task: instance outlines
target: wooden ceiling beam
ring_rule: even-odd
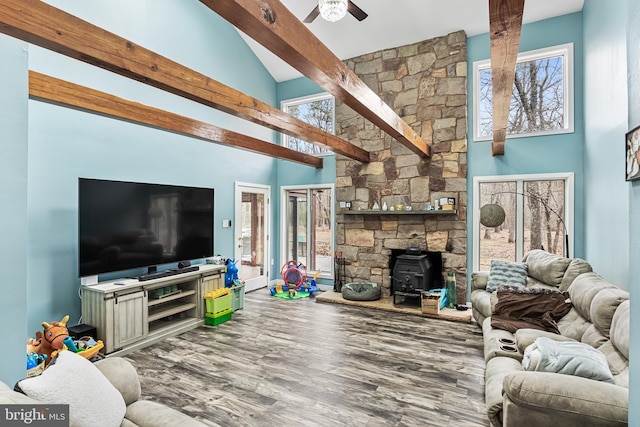
[[[493,128],[492,156],[504,155],[505,144],[509,112],[512,95],[521,31],[524,6],[524,0],[489,0],[490,26],[490,47],[492,78]]]
[[[368,152],[338,137],[306,123],[262,101],[258,100],[145,48],[38,0],[0,0],[0,32],[25,41],[127,77],[283,133],[331,149],[335,152],[362,162],[368,162],[370,157]]]
[[[341,100],[355,111],[414,152],[424,156],[430,156],[430,146],[371,89],[321,42],[317,39],[313,33],[278,0],[199,0],[205,5],[231,23],[237,28],[258,42],[327,91]]]
[[[217,143],[285,160],[291,161],[318,168],[323,168],[323,159],[318,157],[302,153],[268,142],[244,135],[203,122],[125,99],[93,89],[33,71],[29,71],[29,94],[32,99],[98,114],[105,116],[172,132],[210,142]]]

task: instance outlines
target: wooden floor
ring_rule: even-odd
[[[284,300],[271,297],[265,289],[246,294],[244,309],[234,312],[232,320],[214,327],[203,327],[163,341],[125,356],[138,368],[144,397],[176,408],[212,426],[399,426],[488,426],[484,403],[484,367],[481,330],[475,325],[365,308],[316,302],[312,299]]]

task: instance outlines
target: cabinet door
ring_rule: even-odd
[[[222,275],[219,273],[212,275],[202,277],[202,289],[203,295],[216,289],[223,287]]]
[[[143,339],[148,335],[147,308],[147,295],[145,290],[124,295],[116,295],[114,302],[114,348],[118,349],[134,343]]]

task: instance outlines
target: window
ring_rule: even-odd
[[[281,241],[283,264],[290,260],[298,261],[305,265],[309,273],[320,272],[322,277],[333,277],[333,220],[334,216],[333,197],[333,186],[320,185],[309,187],[282,187],[282,234]]]
[[[335,131],[335,98],[329,94],[322,94],[288,100],[281,103],[281,109],[285,112],[293,116],[322,130],[333,134]],[[288,135],[282,133],[282,145],[293,150],[312,155],[323,155],[333,153],[330,150]]]
[[[474,271],[489,271],[491,259],[518,261],[522,259],[523,255],[532,249],[540,248],[561,256],[565,255],[565,246],[569,249],[573,228],[573,174],[543,174],[533,175],[474,177],[474,193],[473,240],[474,255],[473,264]],[[498,204],[505,210],[505,221],[496,227],[486,227],[480,223],[480,209],[487,204]]]
[[[517,63],[506,136],[516,137],[573,132],[573,44],[558,46],[519,54]],[[490,60],[474,62],[474,140],[488,140],[492,138],[493,127],[491,67]]]

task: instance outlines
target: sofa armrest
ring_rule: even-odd
[[[489,272],[481,271],[477,272],[472,272],[471,277],[471,291],[478,289],[482,290],[486,289],[487,281],[488,283]]]
[[[577,376],[540,372],[522,371],[508,374],[503,380],[503,426],[539,425],[557,425],[582,427],[586,425],[613,426],[626,426],[628,414],[628,389],[609,383],[592,380]]]
[[[553,333],[553,332],[544,331],[530,328],[523,328],[517,330],[514,334],[519,351],[523,353],[529,345],[533,344],[537,338],[541,337],[545,337],[553,340],[561,342],[568,341],[576,341],[574,339]]]
[[[141,388],[138,376],[136,370],[132,364],[124,358],[118,357],[109,357],[98,361],[94,364],[102,373],[122,395],[127,406],[141,398]]]

